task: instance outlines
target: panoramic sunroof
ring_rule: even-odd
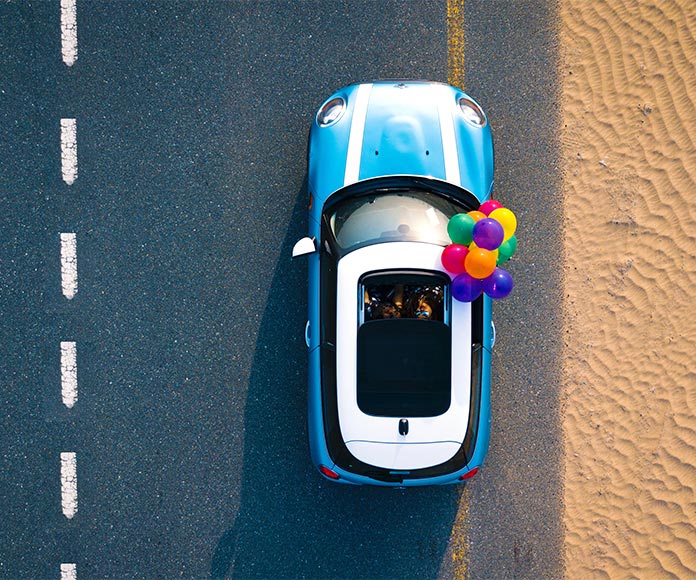
[[[359,327],[357,339],[357,405],[365,414],[392,417],[425,417],[442,415],[449,408],[451,399],[451,328],[442,322],[409,318],[383,319],[367,321]]]

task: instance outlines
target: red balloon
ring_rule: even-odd
[[[444,248],[441,257],[441,261],[444,268],[449,272],[455,274],[460,274],[465,272],[465,260],[470,250],[465,246],[457,244],[451,244]]]
[[[496,209],[502,208],[504,206],[500,202],[491,199],[481,204],[478,210],[483,213],[487,216]]]

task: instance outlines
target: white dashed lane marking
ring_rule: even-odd
[[[77,266],[77,258],[76,237],[76,233],[60,233],[61,251],[61,275],[62,293],[68,299],[72,299],[78,291]]]
[[[76,119],[72,118],[60,119],[61,163],[62,180],[68,185],[72,185],[78,177],[77,150],[77,132]],[[76,0],[60,0],[61,51],[63,63],[69,67],[75,64],[78,57]],[[72,452],[60,453],[60,473],[62,513],[70,520],[78,512],[76,454]],[[61,357],[61,391],[63,404],[70,409],[77,403],[77,362],[76,343],[63,341],[60,345]],[[60,233],[61,251],[61,283],[63,296],[71,300],[77,292],[77,253],[75,233]],[[60,580],[77,580],[77,568],[75,563],[60,563]]]
[[[62,402],[68,408],[72,408],[77,401],[78,396],[77,389],[78,385],[77,380],[77,365],[76,342],[60,342],[61,360],[61,380]]]
[[[61,466],[61,493],[62,513],[69,519],[73,518],[77,512],[78,507],[77,494],[77,485],[76,454],[73,452],[65,452],[60,454]]]
[[[77,571],[75,563],[63,563],[60,567],[60,580],[77,580]]]
[[[76,0],[61,0],[61,38],[62,58],[64,63],[68,66],[72,66],[77,59],[77,31],[76,8]]]
[[[77,152],[77,134],[76,119],[72,118],[65,118],[60,120],[61,136],[61,160],[62,178],[68,185],[72,185],[78,177]]]

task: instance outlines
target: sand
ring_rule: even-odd
[[[696,260],[696,4],[693,0],[621,1],[561,0],[562,93],[565,218],[565,366],[564,429],[566,458],[565,477],[566,574],[569,579],[615,578],[696,578]]]

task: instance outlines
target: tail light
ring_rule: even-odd
[[[325,476],[329,478],[334,480],[338,480],[339,479],[339,475],[337,473],[325,466],[321,465],[318,470]]]
[[[475,468],[462,475],[459,479],[463,481],[469,479],[478,473],[479,469],[480,468],[476,467]]]

